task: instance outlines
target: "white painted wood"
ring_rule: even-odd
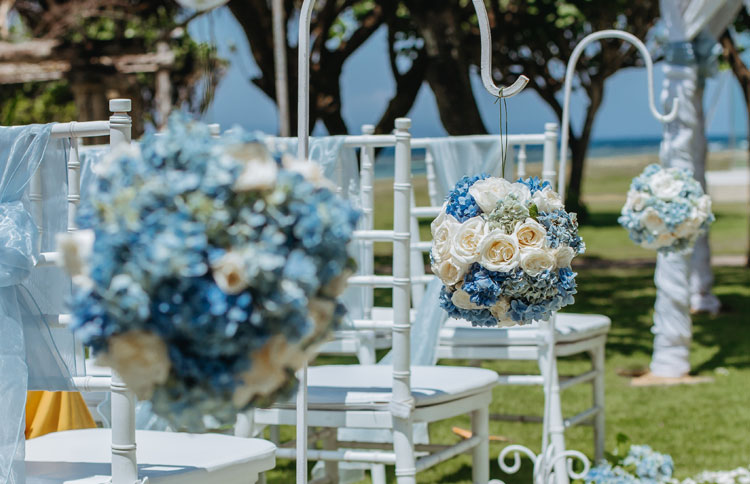
[[[576,65],[580,57],[587,46],[596,41],[607,38],[613,38],[620,39],[635,46],[643,58],[647,69],[648,95],[649,109],[656,120],[662,123],[672,122],[677,117],[678,99],[676,98],[669,113],[665,115],[660,113],[656,107],[653,84],[653,62],[647,48],[643,42],[635,36],[627,32],[618,30],[602,30],[588,35],[578,43],[568,61],[565,77],[564,88],[564,98],[559,169],[558,192],[563,200],[565,199],[565,185],[567,169],[567,153],[569,142],[570,120],[570,99],[572,91],[572,86]]]
[[[520,144],[517,159],[517,176],[520,178],[526,178],[526,163],[527,159],[526,146],[525,144]]]

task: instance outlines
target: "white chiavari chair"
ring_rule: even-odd
[[[603,315],[559,312],[553,324],[537,324],[504,328],[475,328],[465,321],[448,319],[440,331],[437,355],[441,359],[492,360],[537,360],[541,374],[501,375],[497,383],[504,385],[543,385],[545,389],[545,418],[541,419],[537,416],[493,414],[490,418],[507,421],[543,421],[543,448],[549,439],[557,452],[565,450],[564,430],[573,425],[586,424],[593,426],[595,455],[597,460],[603,458],[605,417],[604,412],[604,352],[607,334],[611,324],[610,319]],[[557,146],[557,124],[548,123],[543,134],[508,135],[508,145],[517,147],[516,178],[526,177],[527,146],[543,145],[542,178],[555,186]],[[592,388],[592,405],[571,417],[563,418],[560,392],[579,383],[589,383]],[[439,197],[434,173],[436,160],[430,155],[426,160],[430,206],[413,209],[413,227],[418,227],[418,219],[431,220],[438,214],[443,201]],[[576,375],[560,378],[557,371],[557,358],[586,354],[591,358],[591,369]],[[412,244],[414,259],[430,250],[431,242],[415,240]],[[429,148],[430,140],[413,139],[413,146]],[[554,357],[550,360],[550,352],[546,350],[551,340],[554,347]],[[424,263],[412,267],[424,274]],[[427,282],[430,278],[419,275],[414,280]],[[420,231],[413,231],[418,238]]]
[[[26,472],[28,481],[51,483],[110,483],[117,484],[155,483],[256,482],[260,474],[275,466],[275,447],[272,443],[257,439],[247,439],[217,434],[194,434],[135,430],[135,396],[117,375],[109,372],[93,375],[74,375],[73,382],[81,392],[111,392],[112,428],[63,431],[45,435],[26,442]],[[101,121],[57,124],[52,129],[52,137],[71,139],[71,148],[68,163],[68,231],[76,230],[76,211],[80,197],[80,163],[78,155],[78,142],[80,138],[96,136],[110,136],[110,147],[131,142],[130,99],[110,100],[110,109],[113,113],[108,121]],[[36,175],[29,187],[33,215],[40,226],[44,196],[42,180]],[[40,267],[53,265],[59,260],[59,254],[55,252],[44,252],[36,265]],[[71,319],[67,314],[48,315],[54,326],[66,326]]]
[[[376,274],[373,266],[366,266],[362,272],[349,280],[350,286],[391,289],[393,305],[389,312],[389,319],[375,319],[375,314],[353,321],[356,329],[391,330],[394,356],[392,365],[327,365],[310,367],[307,377],[307,426],[325,429],[320,433],[310,433],[310,442],[323,438],[323,449],[308,448],[307,455],[310,459],[326,461],[326,477],[319,482],[338,482],[337,462],[395,465],[397,479],[400,484],[414,484],[416,473],[462,453],[471,452],[473,457],[472,473],[474,483],[486,483],[489,479],[489,450],[487,408],[498,375],[493,371],[474,368],[458,367],[410,366],[410,298],[411,294],[410,259],[411,162],[409,120],[398,119],[394,135],[366,135],[348,137],[347,144],[370,148],[395,146],[394,209],[392,230],[360,230],[355,233],[355,239],[393,244],[392,273]],[[417,445],[413,443],[412,428],[415,423],[428,423],[447,419],[461,414],[471,414],[474,437],[454,445]],[[294,400],[255,411],[255,422],[262,425],[294,425],[297,421]],[[386,429],[392,432],[392,443],[339,442],[335,431],[342,428],[367,429]],[[296,441],[279,445],[276,457],[294,459],[299,455],[294,445],[305,445]]]

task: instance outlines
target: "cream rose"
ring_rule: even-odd
[[[565,246],[559,246],[554,252],[555,264],[556,268],[569,268],[575,255],[575,251],[571,247]]]
[[[479,246],[487,231],[486,225],[482,217],[478,216],[470,219],[457,226],[450,245],[450,253],[453,258],[460,263],[467,265],[476,261],[479,254]]]
[[[432,234],[432,246],[433,258],[437,261],[442,261],[450,257],[450,250],[453,238],[461,225],[454,217],[443,212],[433,221],[431,226]]]
[[[283,167],[289,171],[301,174],[303,178],[317,187],[323,187],[331,189],[335,189],[335,185],[324,176],[323,167],[319,164],[311,161],[299,160],[291,156],[284,156],[282,160]]]
[[[645,204],[649,197],[645,194],[636,190],[630,190],[627,195],[626,206],[635,211],[641,211],[645,206]]]
[[[559,195],[549,187],[545,187],[545,188],[534,193],[532,200],[540,212],[552,212],[559,209],[563,209],[564,205]]]
[[[245,163],[242,171],[235,182],[233,189],[238,192],[266,189],[272,188],[275,185],[278,172],[278,166],[276,162],[270,155],[267,149],[262,144],[256,143],[251,143],[243,145],[238,145],[233,147],[228,150],[228,155]]]
[[[97,356],[96,364],[111,367],[121,376],[129,388],[135,392],[139,399],[150,399],[155,386],[163,384],[167,381],[171,365],[166,345],[161,338],[151,332],[136,330],[113,336],[109,339],[108,351]]]
[[[652,207],[648,207],[642,212],[640,220],[644,227],[649,231],[653,233],[660,233],[666,230],[666,227],[664,222],[656,210]]]
[[[530,248],[539,248],[544,246],[546,234],[546,231],[544,227],[532,218],[528,218],[523,222],[519,222],[516,226],[514,233],[518,241],[519,249]]]
[[[546,270],[553,270],[555,267],[556,261],[551,250],[532,248],[522,250],[520,258],[520,267],[525,273],[533,277]]]
[[[77,230],[77,231],[65,233],[59,233],[55,236],[58,249],[62,257],[59,263],[72,276],[89,276],[88,258],[90,258],[95,240],[95,235],[93,230]]]
[[[510,308],[510,304],[508,299],[500,297],[493,306],[490,307],[490,311],[493,317],[498,320],[498,326],[505,325],[500,323],[508,320],[507,313]]]
[[[677,179],[665,169],[653,174],[649,182],[649,186],[654,194],[656,196],[664,200],[671,200],[678,197],[683,187],[683,182]]]
[[[512,184],[503,178],[492,177],[476,181],[469,189],[469,194],[472,196],[483,212],[489,214],[496,208],[498,202],[507,196],[511,189]]]
[[[696,216],[692,216],[684,221],[678,226],[676,228],[674,235],[679,238],[689,238],[693,236],[698,230],[703,221],[699,218],[698,218],[696,213]]]
[[[229,251],[218,260],[212,264],[212,273],[215,281],[219,287],[223,291],[228,294],[237,294],[244,290],[248,285],[245,260],[243,256],[237,252],[233,251]]]
[[[697,204],[697,209],[699,214],[701,218],[701,222],[707,219],[712,212],[712,201],[710,195],[703,195],[698,199]]]
[[[482,309],[482,307],[474,303],[470,300],[470,296],[467,292],[460,288],[454,291],[451,297],[451,302],[457,307],[462,309],[473,310]]]
[[[510,194],[514,194],[520,202],[524,203],[529,201],[531,198],[531,194],[530,190],[527,185],[522,183],[518,182],[510,184]]]
[[[668,232],[660,233],[656,239],[656,243],[658,247],[667,247],[671,245],[676,239],[672,233]]]
[[[431,267],[434,274],[447,286],[451,286],[456,284],[462,280],[468,267],[457,262],[450,258],[446,258],[440,262],[434,262]]]
[[[488,233],[480,245],[479,250],[479,261],[482,266],[491,271],[507,272],[517,267],[519,256],[519,248],[517,238],[513,235],[506,235],[501,229],[495,229]]]

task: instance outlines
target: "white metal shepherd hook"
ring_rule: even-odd
[[[298,154],[299,159],[306,159],[308,154],[309,132],[309,90],[310,74],[309,66],[310,58],[310,26],[315,0],[304,0],[301,8],[299,28],[298,71],[298,135],[299,139]],[[480,68],[483,85],[491,95],[501,98],[511,97],[522,91],[528,82],[528,78],[522,75],[512,85],[497,87],[492,80],[491,51],[491,35],[487,11],[483,0],[472,0],[477,16],[480,31],[481,45],[481,55]]]
[[[310,61],[310,28],[315,0],[304,0],[300,13],[298,46],[298,158],[307,160],[309,153],[309,123],[310,73],[309,65]],[[476,12],[480,30],[481,46],[481,60],[480,65],[481,77],[485,88],[493,95],[499,98],[507,98],[515,95],[522,91],[528,82],[528,77],[520,76],[512,85],[497,87],[492,80],[491,51],[491,35],[487,11],[483,0],[472,0]],[[296,440],[297,446],[296,479],[297,484],[307,484],[307,478],[307,385],[307,364],[299,372],[299,389],[297,397],[297,425]]]
[[[569,133],[570,129],[569,112],[573,78],[574,78],[576,65],[585,48],[595,41],[608,38],[616,38],[630,43],[638,49],[645,62],[647,73],[649,108],[655,119],[662,123],[673,122],[677,115],[678,105],[679,100],[675,97],[670,114],[661,114],[656,107],[653,84],[653,62],[647,48],[643,42],[635,36],[627,32],[618,30],[602,30],[588,35],[576,46],[568,62],[565,76],[564,89],[564,105],[562,117],[562,125],[560,159],[558,182],[558,192],[561,198],[565,199],[565,188],[567,161],[567,151],[569,143]]]

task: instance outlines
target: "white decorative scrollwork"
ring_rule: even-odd
[[[555,482],[554,468],[556,463],[562,459],[567,459],[567,476],[571,479],[583,479],[591,467],[589,459],[581,452],[574,450],[567,450],[556,454],[553,446],[549,445],[544,452],[537,455],[525,446],[517,445],[509,445],[502,450],[498,458],[498,463],[502,471],[508,474],[515,474],[521,469],[521,455],[525,456],[534,462],[533,477],[533,484],[549,484]],[[578,473],[573,468],[573,459],[578,459],[583,465],[583,469]],[[502,480],[493,479],[487,484],[504,484]],[[513,462],[509,465],[505,460],[513,453]]]

